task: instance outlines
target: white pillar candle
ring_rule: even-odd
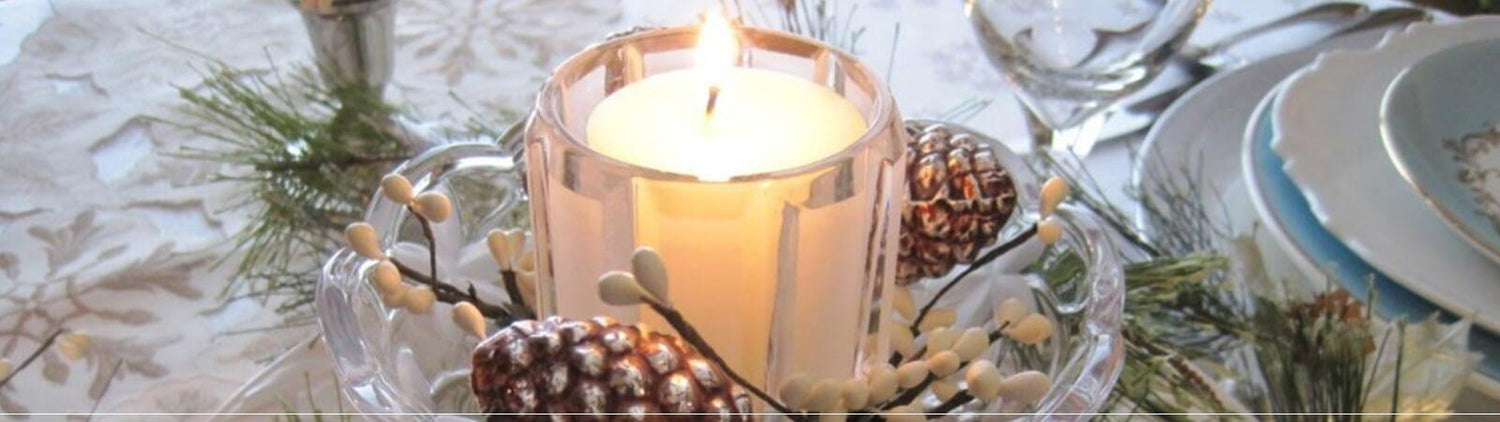
[[[718,79],[719,93],[712,115],[706,112],[710,82],[713,78],[696,69],[680,70],[652,76],[627,86],[604,99],[590,115],[586,135],[591,148],[610,157],[639,166],[693,176],[704,182],[720,182],[736,176],[790,169],[834,155],[854,142],[866,130],[864,119],[854,105],[827,87],[785,74],[760,69],[730,68]]]
[[[829,215],[803,217],[790,210],[808,202],[817,173],[747,182],[731,181],[734,177],[792,169],[830,157],[849,147],[868,130],[865,119],[855,105],[830,88],[774,71],[727,66],[734,56],[734,40],[727,25],[711,20],[702,32],[695,56],[698,67],[655,75],[623,87],[603,100],[591,113],[586,128],[588,147],[602,154],[633,165],[695,177],[697,181],[632,180],[635,199],[632,224],[637,245],[657,248],[670,271],[670,299],[733,366],[752,380],[764,380],[776,310],[800,318],[848,319],[848,332],[797,333],[795,345],[777,344],[799,358],[814,359],[818,351],[851,351],[860,346],[860,285],[863,250],[838,247],[867,235],[871,220],[851,217],[844,221],[828,221]],[[777,263],[796,255],[798,248],[830,248],[823,263],[797,263],[799,274],[783,274]],[[780,279],[789,284],[810,278],[823,285],[777,287]],[[791,309],[776,309],[777,297],[792,298]],[[641,312],[643,319],[664,327],[650,312]],[[719,91],[709,112],[710,89]],[[567,310],[569,298],[558,297],[559,306]],[[786,221],[810,217],[819,221]],[[851,215],[860,215],[851,204]]]

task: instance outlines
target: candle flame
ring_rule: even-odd
[[[717,86],[725,73],[735,64],[739,45],[731,25],[721,14],[717,13],[708,14],[700,30],[697,44],[694,53],[695,64],[704,74],[711,86]]]
[[[707,85],[704,118],[699,121],[699,135],[705,142],[698,144],[702,151],[699,155],[703,160],[696,174],[700,181],[711,182],[719,182],[728,181],[732,176],[724,169],[731,168],[718,161],[723,157],[735,156],[713,140],[717,139],[713,127],[715,108],[721,92],[721,86],[730,70],[737,62],[736,58],[739,53],[739,43],[731,23],[719,13],[706,14],[705,21],[699,31],[698,40],[694,52],[694,63]]]

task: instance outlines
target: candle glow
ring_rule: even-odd
[[[722,85],[724,76],[735,63],[739,50],[738,41],[730,24],[721,14],[715,13],[708,15],[699,33],[699,37],[694,50],[694,65],[702,74],[710,89],[717,89]]]
[[[884,208],[878,208],[877,184],[888,180],[864,159],[900,149],[884,147],[834,165],[808,168],[848,149],[871,130],[859,105],[818,79],[746,64],[806,59],[773,53],[737,37],[739,30],[723,17],[711,14],[697,31],[695,43],[683,49],[689,64],[631,81],[599,99],[584,122],[587,147],[598,154],[643,170],[625,179],[580,182],[593,187],[609,186],[600,202],[551,175],[536,178],[552,196],[543,204],[551,211],[550,248],[558,254],[580,254],[598,245],[654,248],[672,277],[667,296],[737,371],[770,384],[788,369],[828,376],[845,376],[852,367],[871,313],[863,309],[870,295],[868,236]],[[555,302],[557,313],[572,317],[603,315],[667,327],[648,310],[614,307],[600,301],[592,287],[559,287]],[[589,258],[601,266],[554,265],[549,278],[557,283],[591,282],[603,271],[628,269],[628,262]],[[825,357],[829,350],[848,352],[841,358],[808,368],[802,365]],[[793,326],[841,327],[837,329],[793,329]],[[756,37],[783,43],[790,39]]]
[[[855,141],[866,131],[866,123],[854,105],[826,86],[778,72],[735,66],[741,48],[735,30],[728,20],[714,13],[705,20],[693,50],[693,67],[660,74],[634,82],[604,99],[591,113],[587,126],[588,140],[592,148],[604,154],[635,165],[692,176],[704,182],[726,182],[737,176],[795,168],[835,154]]]

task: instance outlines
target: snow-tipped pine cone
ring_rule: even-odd
[[[1014,182],[988,145],[970,134],[958,132],[939,123],[908,121],[905,126],[909,137],[907,148],[908,201],[903,211],[897,277],[898,284],[905,285],[927,278],[940,277],[960,263],[971,263],[982,250],[995,242],[1000,231],[1013,213],[1017,202]]]
[[[661,420],[659,413],[712,413],[687,420],[718,421],[748,421],[747,413],[752,412],[750,397],[712,362],[699,354],[692,346],[673,336],[652,332],[644,335],[639,327],[623,325],[605,316],[583,321],[551,316],[541,321],[527,320],[515,322],[480,343],[473,353],[472,387],[482,412],[512,414],[491,416],[491,420],[586,420]],[[588,413],[606,414],[593,417],[576,415]],[[514,413],[538,413],[517,418]],[[571,413],[576,414],[551,416],[545,413]]]

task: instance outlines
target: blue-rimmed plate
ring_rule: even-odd
[[[1274,136],[1270,110],[1274,99],[1281,91],[1277,88],[1262,101],[1250,120],[1252,126],[1247,129],[1242,153],[1244,176],[1250,191],[1252,200],[1268,230],[1301,265],[1326,274],[1335,282],[1357,297],[1367,297],[1372,286],[1378,291],[1374,306],[1379,315],[1388,318],[1403,318],[1409,321],[1420,320],[1437,313],[1444,321],[1456,321],[1456,315],[1425,300],[1391,279],[1367,263],[1324,228],[1312,212],[1303,194],[1283,170],[1283,161],[1270,147]],[[1488,390],[1500,390],[1494,379],[1500,379],[1500,334],[1477,328],[1470,330],[1469,349],[1485,354],[1478,371],[1488,379],[1479,381],[1478,387]],[[1498,391],[1485,391],[1492,396]]]
[[[1495,125],[1500,122],[1500,51],[1500,38],[1461,45],[1427,56],[1402,72],[1385,92],[1380,110],[1381,132],[1385,147],[1398,170],[1416,192],[1455,232],[1491,259],[1500,262],[1500,133]]]
[[[1401,70],[1438,51],[1476,41],[1500,38],[1500,16],[1482,16],[1441,24],[1416,23],[1389,34],[1376,48],[1328,52],[1288,80],[1270,109],[1273,130],[1272,148],[1282,160],[1282,170],[1295,184],[1322,227],[1371,266],[1425,300],[1457,314],[1471,314],[1476,325],[1500,333],[1500,282],[1500,265],[1486,257],[1449,230],[1438,216],[1408,187],[1381,144],[1379,109],[1382,95]]]

